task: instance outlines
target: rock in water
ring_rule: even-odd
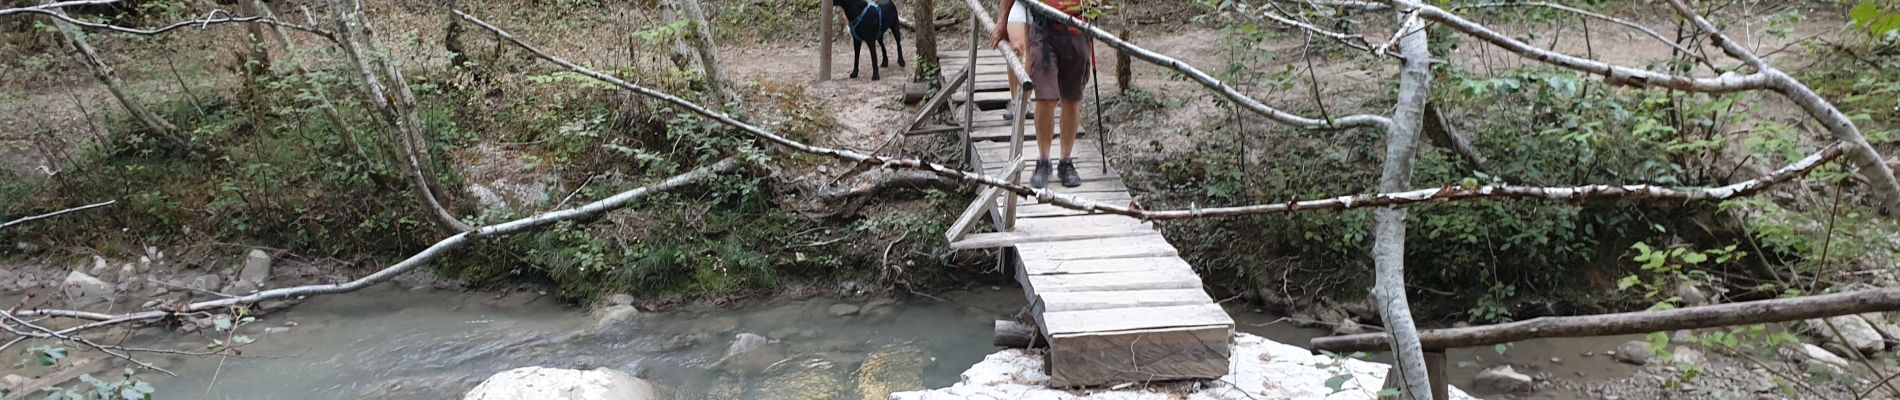
[[[786,358],[785,353],[764,337],[749,333],[740,333],[735,336],[735,340],[728,348],[725,354],[719,362],[720,368],[729,372],[740,373],[756,373]]]
[[[72,304],[77,307],[110,301],[114,294],[114,286],[90,275],[79,271],[72,271],[64,280],[61,287],[62,292]]]
[[[862,310],[859,306],[848,304],[834,304],[829,309],[829,313],[833,316],[839,317],[857,315]]]
[[[608,303],[612,305],[631,306],[637,300],[634,296],[623,294],[615,294],[607,296]]]
[[[1495,393],[1514,394],[1528,393],[1534,390],[1535,382],[1532,377],[1516,372],[1511,366],[1505,365],[1487,369],[1476,375],[1473,383],[1481,390]]]
[[[893,392],[918,390],[923,389],[922,374],[932,359],[923,352],[912,347],[900,347],[876,352],[869,354],[856,373],[857,388],[861,399],[888,399]]]
[[[840,398],[841,392],[840,379],[835,372],[835,364],[819,359],[810,359],[786,364],[780,372],[760,383],[750,398],[757,399],[792,400],[830,400]]]
[[[650,383],[626,373],[609,369],[598,369],[586,371],[536,367],[526,367],[497,373],[478,385],[464,396],[463,400],[651,400],[659,398]]]
[[[272,274],[272,269],[273,259],[270,254],[262,250],[254,249],[248,253],[242,269],[239,275],[239,280],[245,282],[261,287],[261,283],[269,279]]]
[[[598,309],[594,312],[597,322],[596,329],[605,329],[609,327],[623,323],[637,316],[639,312],[635,307],[628,305],[613,305]]]
[[[1617,361],[1634,365],[1645,365],[1651,362],[1655,355],[1654,350],[1649,342],[1638,340],[1634,340],[1618,345],[1616,352],[1613,356]]]
[[[1823,339],[1843,344],[1852,349],[1865,354],[1875,353],[1885,349],[1885,342],[1880,333],[1867,321],[1856,315],[1843,315],[1822,319],[1809,320],[1805,322],[1810,329],[1809,333]],[[1840,333],[1837,338],[1835,332]]]

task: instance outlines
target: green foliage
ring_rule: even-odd
[[[1711,287],[1715,277],[1710,271],[1740,264],[1747,253],[1736,249],[1737,245],[1701,250],[1685,247],[1676,247],[1664,249],[1653,248],[1646,243],[1638,242],[1630,247],[1636,254],[1631,260],[1639,264],[1644,274],[1626,276],[1618,280],[1617,290],[1624,291],[1635,289],[1641,292],[1644,299],[1656,301],[1649,310],[1673,309],[1680,306],[1683,299],[1675,294],[1676,289],[1685,285],[1700,287]]]
[[[81,375],[79,379],[84,384],[69,388],[61,388],[49,389],[47,400],[149,400],[154,398],[156,390],[152,385],[141,380],[136,377],[136,371],[130,368],[126,368],[121,373],[118,381],[108,382],[94,377],[90,374]]]
[[[1849,12],[1850,19],[1857,25],[1865,29],[1872,35],[1876,37],[1885,37],[1900,30],[1900,3],[1889,0],[1860,0]]]

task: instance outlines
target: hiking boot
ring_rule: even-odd
[[[1037,161],[1030,183],[1032,188],[1040,189],[1045,188],[1049,180],[1051,172],[1051,166],[1049,160],[1042,159]]]
[[[1058,168],[1058,173],[1062,186],[1071,188],[1080,186],[1082,182],[1074,165],[1072,159],[1064,159],[1060,161]]]

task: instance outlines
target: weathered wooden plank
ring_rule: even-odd
[[[1015,248],[1020,257],[1032,257],[1048,260],[1078,260],[1176,256],[1179,252],[1161,236],[1158,231],[1151,234],[1110,238],[1029,243],[1020,244]]]
[[[950,243],[952,249],[962,250],[1013,246],[1022,244],[1089,239],[1110,238],[1145,235],[1147,233],[1131,230],[1089,230],[1067,231],[1052,233],[1040,233],[1024,232],[1020,228],[1016,231],[1008,232],[970,234],[958,241]],[[1037,220],[1046,220],[1049,218],[1038,218]]]
[[[973,141],[990,141],[999,140],[1006,141],[1011,131],[1006,128],[989,128],[985,129],[974,130],[971,135]],[[1036,135],[1033,129],[1034,123],[1026,120],[1024,134],[1026,141],[1034,142]],[[1087,138],[1092,136],[1084,129],[1077,132],[1077,138]],[[984,106],[983,93],[979,92],[979,107]],[[1059,142],[1053,144],[1059,148]],[[1078,139],[1077,143],[1083,142]],[[1000,94],[1005,92],[995,92]],[[1059,131],[1055,134],[1060,135]],[[998,114],[999,119],[1001,114]]]
[[[1058,335],[1199,326],[1221,325],[1232,326],[1234,322],[1220,306],[1210,303],[1192,305],[1053,312],[1043,313],[1042,318],[1042,328],[1046,335]],[[1092,277],[1112,274],[1087,274],[1073,277]],[[1046,296],[1051,290],[1038,288]],[[1198,276],[1194,279],[1198,286]],[[1059,279],[1064,276],[1052,276]]]
[[[1139,271],[1084,274],[1050,275],[1030,275],[1023,277],[1022,282],[1027,298],[1034,299],[1039,296],[1054,292],[1115,291],[1178,289],[1201,289],[1202,281],[1190,271],[1178,271]],[[1045,332],[1066,333],[1076,333],[1078,328],[1070,327],[1063,331],[1044,330]],[[1179,324],[1114,329],[1135,329],[1174,326]],[[1065,325],[1042,325],[1046,328],[1061,327]],[[1087,323],[1086,321],[1065,320],[1064,322]]]
[[[1008,132],[1010,127],[1006,125],[999,127],[992,127],[977,129],[972,132],[973,146],[976,151],[984,153],[1006,153],[1010,147],[1010,143],[1006,141],[987,142],[974,142],[976,138],[990,131]],[[1073,143],[1075,147],[1070,151],[1078,163],[1087,162],[1100,163],[1100,147],[1092,140],[1080,138]],[[1026,124],[1024,131],[1024,140],[1023,144],[1025,149],[1036,149],[1038,142],[1033,131],[1033,124]],[[1062,147],[1058,140],[1051,144],[1051,152],[1059,152]],[[1007,134],[1005,133],[1001,139],[1007,139]]]
[[[1160,257],[1127,258],[1094,260],[1054,260],[1025,258],[1023,262],[1025,272],[1030,275],[1081,274],[1116,272],[1147,271],[1181,271],[1192,272],[1192,267],[1184,260],[1178,257]]]
[[[1036,302],[1035,312],[1039,314],[1058,312],[1182,306],[1208,304],[1214,303],[1212,299],[1203,289],[1163,289],[1161,290],[1115,291],[1064,292],[1048,292],[1040,293],[1040,301]]]
[[[975,94],[977,103],[980,107],[991,103],[1004,104],[1010,101],[1010,94],[1006,92],[979,92]],[[964,102],[970,97],[965,93],[959,92],[952,95],[952,101],[960,103]]]
[[[1046,357],[1051,378],[1048,384],[1053,387],[1073,387],[1102,386],[1131,382],[1144,382],[1189,379],[1216,379],[1228,373],[1232,331],[1231,325],[1208,326],[1109,333],[1061,335],[1051,337],[1051,346]]]

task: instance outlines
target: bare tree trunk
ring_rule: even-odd
[[[427,141],[419,134],[420,127],[415,121],[413,94],[408,89],[401,76],[392,65],[386,62],[379,62],[387,76],[379,77],[370,57],[363,49],[364,42],[373,42],[373,35],[359,13],[340,0],[330,0],[342,45],[364,80],[367,95],[379,111],[389,128],[392,145],[401,149],[392,149],[393,159],[409,165],[405,169],[421,203],[438,225],[456,232],[466,232],[472,228],[462,222],[439,201],[431,184],[434,175],[427,162]],[[392,81],[397,96],[390,96],[391,88],[385,87],[383,81],[385,77]]]
[[[921,81],[929,80],[932,76],[926,73],[928,68],[935,68],[939,66],[936,29],[935,24],[934,0],[913,0],[915,4],[913,15],[919,22],[915,28],[917,35],[915,48],[917,56],[918,54],[916,80]],[[823,6],[828,8],[828,4],[820,4]]]
[[[1432,394],[1427,365],[1405,293],[1404,266],[1405,221],[1407,212],[1403,208],[1387,207],[1375,210],[1375,241],[1373,249],[1376,278],[1374,293],[1379,305],[1403,385],[1403,395],[1415,400],[1432,400]],[[1404,33],[1398,44],[1405,63],[1400,75],[1400,87],[1393,123],[1387,131],[1387,152],[1380,181],[1380,191],[1394,192],[1408,190],[1411,182],[1413,160],[1430,86],[1430,60],[1427,31],[1422,24],[1406,23],[1406,13],[1397,13]]]
[[[80,61],[85,64],[96,78],[106,85],[109,91],[130,114],[143,125],[159,135],[183,143],[187,143],[177,134],[178,128],[157,114],[152,112],[130,96],[129,91],[110,66],[104,63],[97,51],[89,44],[84,33],[71,24],[59,19],[53,19],[53,23],[67,43],[69,48]],[[65,16],[65,10],[51,7],[50,11]],[[41,4],[52,4],[53,0],[42,0]]]
[[[686,44],[681,36],[671,36],[668,40],[671,49],[668,58],[677,69],[685,70],[689,64],[692,51]],[[660,4],[660,21],[677,21],[682,19],[680,9],[679,0],[662,0]]]
[[[690,19],[694,27],[694,45],[700,56],[702,67],[710,85],[716,101],[723,105],[729,104],[737,108],[739,100],[731,90],[729,82],[725,80],[721,72],[721,65],[718,58],[710,23],[703,11],[699,0],[677,0],[682,7],[686,17]]]
[[[368,155],[355,133],[335,105],[323,84],[312,78],[314,75],[297,51],[285,29],[278,25],[271,25],[272,36],[282,49],[288,63],[294,66],[304,79],[317,103],[319,109],[339,133],[345,144],[360,158],[366,162],[372,162],[376,160]],[[274,18],[274,13],[263,0],[249,0],[254,3],[259,16]]]

